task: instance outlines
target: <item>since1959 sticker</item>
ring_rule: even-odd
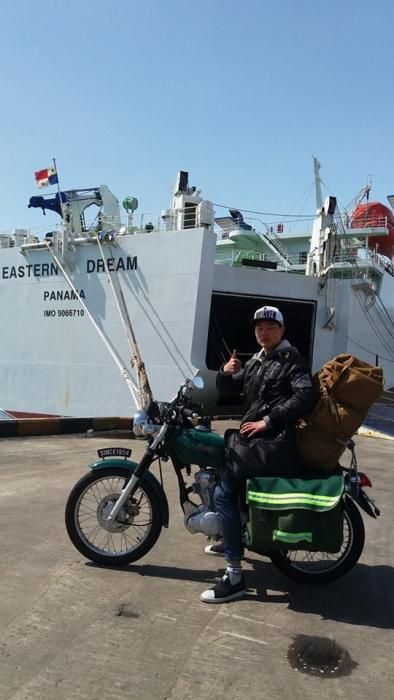
[[[119,447],[108,447],[97,450],[97,454],[101,459],[105,459],[107,457],[121,457],[126,458],[130,457],[132,450],[127,448]]]

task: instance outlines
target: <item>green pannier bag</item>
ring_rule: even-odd
[[[343,542],[344,481],[342,475],[334,475],[302,478],[259,477],[249,480],[247,486],[247,501],[249,505],[249,521],[247,525],[247,548],[261,554],[275,550],[296,550],[319,551],[334,553],[339,551]]]

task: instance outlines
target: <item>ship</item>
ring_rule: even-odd
[[[58,213],[59,225],[39,236],[24,228],[0,234],[0,274],[3,333],[0,349],[0,418],[8,419],[32,416],[129,416],[152,395],[163,401],[171,399],[186,376],[201,375],[205,388],[198,394],[207,416],[236,415],[240,404],[218,396],[215,386],[216,372],[235,349],[244,362],[258,349],[248,322],[257,308],[266,304],[280,307],[285,319],[286,336],[310,363],[313,373],[332,357],[345,352],[383,368],[387,390],[394,386],[394,273],[394,219],[392,208],[370,200],[370,188],[365,186],[350,212],[340,211],[335,196],[322,197],[319,161],[314,159],[316,209],[312,219],[312,230],[289,233],[283,223],[259,225],[246,211],[235,207],[218,217],[216,205],[203,197],[200,190],[190,185],[188,171],[179,171],[169,207],[155,214],[137,216],[137,197],[126,197],[122,206],[106,185],[31,197],[29,207]]]

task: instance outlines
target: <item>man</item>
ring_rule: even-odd
[[[251,323],[254,327],[255,337],[262,349],[247,361],[243,370],[235,351],[217,375],[217,388],[222,395],[231,396],[243,393],[243,415],[239,433],[226,440],[229,469],[223,472],[215,491],[215,506],[223,526],[223,543],[208,546],[205,551],[209,554],[224,554],[227,566],[224,576],[213,588],[203,592],[200,597],[203,602],[210,603],[226,602],[244,596],[245,586],[241,565],[242,553],[242,533],[239,495],[248,477],[280,474],[287,477],[296,473],[298,462],[296,454],[296,422],[312,410],[316,398],[309,369],[296,348],[283,338],[285,331],[282,314],[277,307],[265,306],[256,310]]]

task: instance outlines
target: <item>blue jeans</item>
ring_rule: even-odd
[[[239,504],[239,495],[242,484],[238,479],[235,483],[230,470],[222,472],[220,481],[216,486],[214,494],[215,507],[222,524],[224,548],[224,556],[227,561],[239,561],[243,554],[242,535],[241,518]]]
[[[295,430],[290,428],[283,439],[267,438],[254,439],[250,441],[244,437],[239,438],[238,431],[232,430],[226,431],[225,438],[228,465],[232,467],[222,471],[220,481],[216,487],[214,495],[215,507],[221,521],[223,531],[224,555],[227,561],[239,561],[243,554],[241,517],[239,496],[248,478],[272,475],[293,476],[297,475],[297,463],[295,439]]]

